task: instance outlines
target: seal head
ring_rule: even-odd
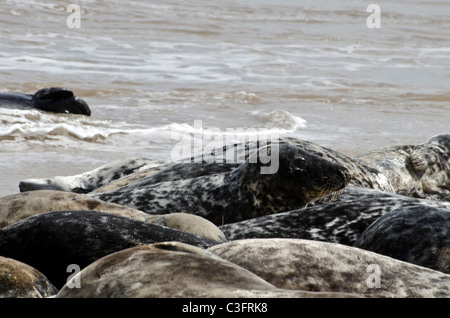
[[[344,188],[349,184],[351,177],[349,170],[338,164],[315,155],[301,148],[286,144],[275,144],[270,146],[264,147],[254,154],[247,160],[249,164],[244,164],[239,167],[231,174],[230,178],[241,181],[234,184],[241,184],[241,192],[245,192],[252,191],[257,199],[265,200],[268,205],[267,199],[271,199],[270,205],[277,206],[282,206],[286,204],[286,201],[301,202],[305,207],[307,204],[329,195]],[[265,171],[273,172],[264,174],[261,173],[266,166],[271,168]],[[278,163],[274,166],[273,162],[274,158],[278,158]],[[266,194],[279,194],[268,197]],[[278,200],[281,200],[285,202],[273,203]],[[270,167],[268,161],[269,156],[271,158]],[[256,155],[259,160],[254,160]]]
[[[96,198],[135,208],[150,214],[165,214],[179,212],[195,214],[205,218],[217,225],[236,222],[265,215],[303,208],[309,203],[329,195],[344,188],[351,180],[350,173],[345,167],[315,155],[298,147],[292,145],[275,143],[259,149],[243,163],[236,168],[228,172],[172,181],[165,181],[154,183],[153,177],[148,177],[115,190],[92,195]]]
[[[79,114],[89,116],[91,115],[91,111],[89,107],[85,101],[79,98],[76,98],[71,90],[68,90],[64,88],[53,87],[51,88],[45,88],[38,91],[32,96],[32,100],[34,108],[45,111],[48,111],[56,113],[62,113]]]

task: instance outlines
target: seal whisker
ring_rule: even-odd
[[[344,190],[345,189],[341,189],[341,190],[336,191],[332,193],[330,200],[330,202],[334,202],[338,200],[339,200],[340,196],[343,194]]]

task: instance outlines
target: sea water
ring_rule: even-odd
[[[194,121],[201,121],[204,132],[224,133],[229,129],[266,132],[308,140],[350,155],[398,144],[420,143],[439,133],[450,133],[450,2],[421,0],[363,1],[359,0],[323,1],[254,0],[238,1],[221,0],[169,1],[65,1],[5,0],[0,3],[0,92],[19,92],[31,94],[42,88],[55,86],[70,89],[90,105],[92,117],[46,113],[35,110],[0,109],[0,195],[17,193],[20,180],[82,173],[112,161],[129,157],[145,157],[170,161],[171,151],[178,141],[172,136],[193,133]],[[378,26],[371,25],[375,11],[366,10],[374,2],[378,7]]]

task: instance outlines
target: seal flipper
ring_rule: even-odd
[[[33,106],[37,109],[48,111],[56,113],[63,113],[80,114],[90,116],[91,112],[89,107],[85,101],[81,99],[75,97],[72,91],[64,88],[53,87],[51,88],[45,88],[38,91],[34,94],[32,98]]]
[[[436,164],[438,160],[436,156],[436,154],[429,150],[423,150],[419,149],[411,152],[411,160],[413,167],[414,170],[423,174],[429,167],[434,165]]]

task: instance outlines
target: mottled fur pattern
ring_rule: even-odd
[[[294,138],[284,138],[282,141],[302,148],[318,156],[341,165],[349,170],[352,178],[349,184],[355,186],[374,189],[389,192],[395,192],[389,181],[383,173],[375,168],[358,159],[352,158],[336,151],[310,142]]]
[[[345,187],[350,179],[348,172],[344,167],[321,158],[292,145],[283,144],[279,146],[279,170],[273,174],[261,174],[260,168],[264,165],[259,162],[253,163],[249,160],[239,166],[232,171],[186,179],[154,183],[154,177],[146,178],[116,190],[92,195],[99,199],[133,207],[150,214],[161,214],[177,212],[191,213],[204,217],[217,225],[234,222],[269,214],[300,208],[313,201]],[[262,148],[253,155],[260,156],[262,152],[270,150],[270,146]]]
[[[355,243],[354,246],[392,257],[404,261],[444,272],[450,275],[450,209],[427,207],[417,205],[404,207],[395,210],[382,216],[368,227],[362,234]]]
[[[82,288],[71,288],[67,285],[63,286],[55,298],[162,298],[258,298],[290,298],[357,297],[357,295],[341,293],[323,293],[278,289],[253,273],[233,263],[226,261],[203,249],[195,249],[191,246],[177,242],[170,242],[142,246],[126,249],[106,256],[90,264],[78,274],[82,283]]]
[[[40,271],[53,283],[55,287],[60,288],[66,281],[68,277],[66,270],[69,264],[77,264],[82,268],[104,256],[124,249],[144,244],[172,241],[176,241],[204,248],[217,244],[217,241],[165,227],[143,222],[126,217],[101,212],[87,211],[57,211],[29,217],[4,228],[0,229],[0,255],[20,261],[29,265]]]
[[[333,150],[308,141],[306,141],[291,137],[279,138],[279,144],[286,144],[301,148],[317,156],[343,166],[348,169],[352,177],[349,184],[356,186],[375,189],[390,192],[394,192],[394,189],[385,175],[375,168],[358,159],[355,159]],[[225,161],[227,152],[236,153],[237,159],[246,160],[251,153],[251,149],[258,148],[260,144],[256,142],[251,142],[244,144],[238,144],[225,146],[221,149],[215,149],[212,155],[215,161],[220,162]],[[192,160],[198,160],[198,158],[192,158]]]
[[[28,265],[13,259],[1,256],[0,257],[0,298],[42,298],[56,295],[58,291],[54,285],[40,272]]]
[[[87,193],[92,191],[113,181],[144,170],[162,166],[165,164],[160,161],[144,158],[130,158],[116,161],[110,164],[107,164],[88,172],[72,176],[57,176],[51,179],[30,179],[24,180],[19,183],[19,188],[21,192],[36,190],[56,190],[80,193]]]
[[[219,227],[229,240],[256,238],[294,238],[315,240],[331,242],[347,245],[353,245],[369,225],[385,214],[396,209],[404,207],[415,206],[426,208],[442,208],[450,210],[450,203],[407,197],[395,194],[357,187],[347,186],[338,200],[333,202],[322,200],[303,209],[290,211],[226,225]]]
[[[72,176],[59,176],[49,179],[30,179],[22,181],[19,186],[22,192],[31,190],[46,189],[58,190],[82,193],[86,193],[94,191],[98,193],[110,191],[145,178],[146,184],[185,179],[220,173],[225,173],[234,169],[244,162],[252,153],[252,149],[258,149],[260,144],[256,142],[230,145],[212,151],[211,156],[213,162],[209,164],[201,162],[204,158],[191,157],[191,162],[178,163],[170,162],[159,162],[154,160],[142,158],[133,158],[120,160],[81,174]],[[386,177],[379,171],[367,165],[362,162],[330,149],[314,144],[314,143],[293,138],[281,138],[278,144],[289,144],[303,149],[322,158],[341,165],[348,169],[352,177],[350,184],[357,186],[376,189],[391,192],[395,192]],[[235,160],[231,162],[226,160],[228,151],[235,154]],[[150,175],[144,172],[152,169],[161,171]]]
[[[366,297],[450,297],[450,275],[401,261],[357,248],[333,243],[294,239],[250,239],[230,242],[209,247],[209,251],[254,273],[278,288],[327,292],[344,292],[362,295]],[[376,272],[374,265],[379,267],[379,285],[373,277]]]
[[[450,134],[442,134],[434,137],[422,144],[416,145],[408,145],[396,146],[374,151],[359,155],[357,158],[378,170],[388,177],[396,193],[414,197],[436,199],[446,201],[450,201]]]

